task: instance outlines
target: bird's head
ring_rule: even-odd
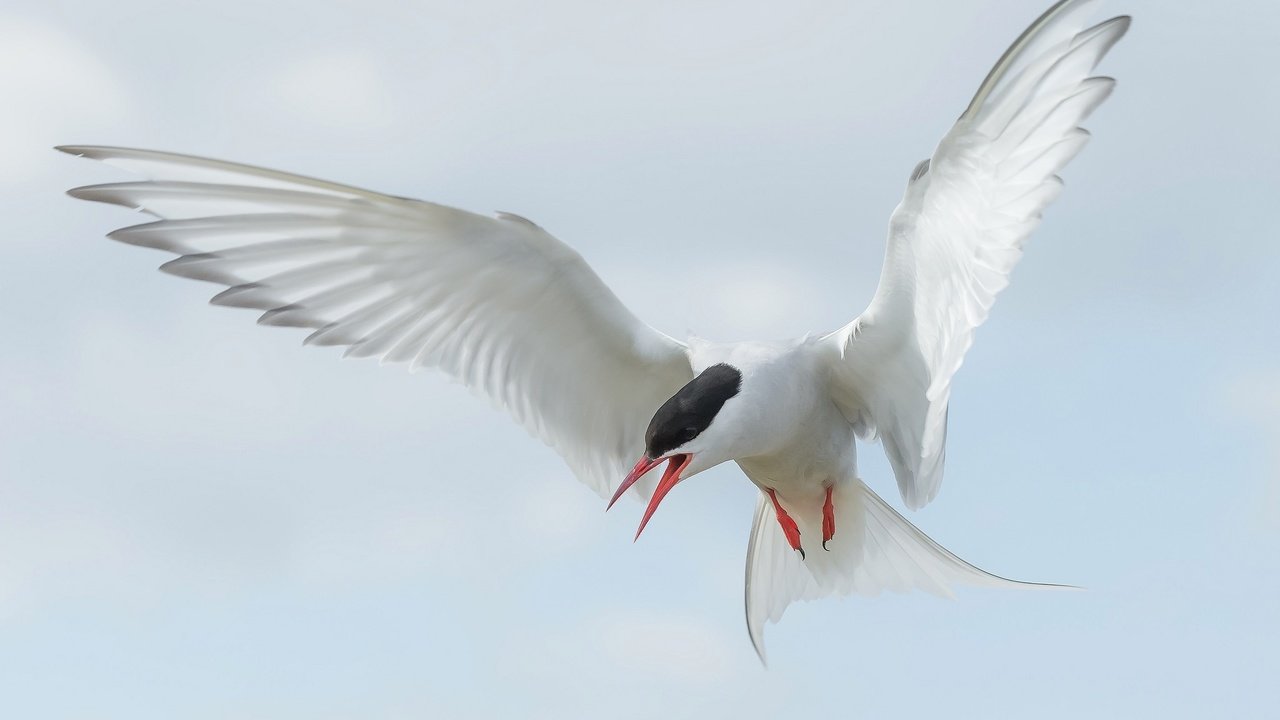
[[[645,453],[622,482],[610,502],[609,508],[645,474],[665,461],[668,465],[654,491],[636,534],[637,538],[666,494],[678,483],[696,474],[735,457],[733,423],[723,420],[726,403],[740,393],[743,374],[735,367],[722,363],[707,368],[670,398],[657,410],[647,429]]]

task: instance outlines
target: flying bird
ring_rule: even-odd
[[[346,347],[345,355],[437,369],[506,409],[516,421],[559,453],[578,478],[612,503],[630,490],[648,500],[636,537],[674,486],[718,464],[733,460],[760,491],[747,552],[745,604],[750,639],[764,661],[763,629],[797,599],[918,589],[945,595],[956,585],[1028,586],[981,571],[935,543],[864,484],[857,472],[855,439],[882,443],[906,506],[917,510],[935,499],[942,481],[951,381],[1042,213],[1063,187],[1057,174],[1084,146],[1090,136],[1080,125],[1112,92],[1114,80],[1093,75],[1094,67],[1129,28],[1128,16],[1085,27],[1095,0],[1061,0],[1035,21],[1001,57],[931,157],[917,164],[890,219],[886,255],[877,291],[865,311],[840,329],[783,343],[678,341],[637,320],[575,251],[530,220],[507,212],[489,216],[270,170],[185,155],[112,147],[64,146],[57,149],[135,171],[147,180],[87,186],[68,191],[73,197],[139,209],[158,220],[113,231],[109,238],[178,255],[160,268],[167,273],[226,286],[210,303],[263,311],[259,324],[312,329],[305,344]]]

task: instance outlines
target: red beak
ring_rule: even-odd
[[[650,500],[635,536],[637,539],[663,499],[680,480],[680,475],[692,460],[692,454],[678,454],[665,458],[653,459],[642,457],[623,481],[612,498],[607,509],[611,507],[639,478],[665,460],[670,461]]]
[[[651,459],[646,456],[642,456],[617,489],[610,501],[606,509],[607,512],[632,486],[642,476],[662,462],[663,458],[655,459]]]

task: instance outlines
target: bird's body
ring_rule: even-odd
[[[773,343],[748,342],[720,344],[693,341],[690,354],[695,373],[722,362],[742,371],[741,402],[725,411],[742,407],[741,414],[724,418],[742,434],[733,445],[744,449],[733,458],[749,479],[763,490],[774,489],[785,507],[820,509],[825,486],[852,481],[857,475],[855,433],[832,399],[824,351],[830,351],[821,342],[809,337],[791,342]]]
[[[920,589],[946,595],[954,585],[1027,586],[980,571],[934,543],[868,488],[857,475],[856,439],[882,442],[905,504],[914,510],[933,500],[941,484],[951,381],[1042,213],[1063,186],[1057,174],[1089,139],[1079,125],[1109,95],[1114,81],[1090,73],[1128,27],[1127,17],[1085,27],[1094,0],[1062,0],[1040,17],[1001,58],[937,150],[910,174],[903,200],[893,214],[880,284],[867,310],[840,329],[786,343],[677,341],[637,320],[574,250],[529,220],[503,212],[492,217],[265,169],[176,154],[108,147],[59,148],[139,172],[150,180],[77,188],[72,196],[140,209],[159,219],[110,233],[115,240],[177,254],[162,270],[227,286],[212,303],[261,310],[260,324],[310,328],[307,344],[346,346],[346,354],[437,369],[486,396],[562,456],[576,475],[601,495],[617,498],[633,488],[649,501],[641,529],[674,485],[722,462],[735,461],[760,491],[748,552],[745,610],[752,639],[763,658],[762,629],[795,600],[838,594]],[[655,468],[668,464],[655,486]]]

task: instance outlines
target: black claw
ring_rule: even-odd
[[[829,541],[824,539],[822,542],[822,547],[824,551],[828,551],[829,553],[829,548],[827,548],[827,542]]]
[[[801,547],[797,549],[801,555],[802,561],[806,559],[805,550]]]

